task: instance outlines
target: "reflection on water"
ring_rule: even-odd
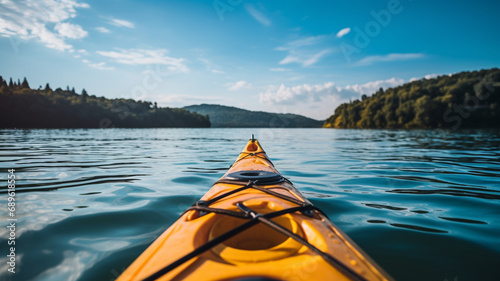
[[[5,253],[0,256],[0,279],[23,280],[112,280],[195,201],[228,169],[252,132],[256,134],[278,169],[355,241],[397,280],[498,280],[497,267],[500,263],[500,132],[487,130],[469,131],[424,131],[280,129],[111,129],[102,130],[0,130],[0,181],[7,183],[7,169],[15,168],[17,196],[16,274],[7,273]],[[7,206],[6,184],[0,186],[0,205]],[[7,228],[1,227],[0,232],[2,250],[7,244]]]

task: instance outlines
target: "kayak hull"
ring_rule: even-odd
[[[297,211],[270,218],[271,222],[266,224],[257,222],[249,228],[187,260],[163,274],[152,279],[160,280],[238,280],[251,277],[272,280],[390,280],[389,276],[343,232],[319,211],[301,212]],[[199,206],[242,214],[242,210],[251,210],[256,222],[255,216],[268,216],[272,213],[311,204],[290,182],[279,175],[257,140],[252,139],[229,170],[198,202],[198,209],[188,210],[133,262],[117,280],[143,280],[160,271],[165,267],[220,236],[249,222],[251,219],[200,210]],[[342,265],[340,270],[317,252],[314,247],[336,260]],[[288,236],[268,226],[277,224],[299,239]],[[313,248],[300,242],[307,241]],[[347,273],[342,267],[347,267]]]

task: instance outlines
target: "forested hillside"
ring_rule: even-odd
[[[457,128],[485,128],[500,127],[500,71],[497,67],[493,69],[469,72],[463,72],[449,76],[445,75],[432,79],[423,79],[385,90],[381,89],[369,97],[363,96],[362,99],[343,104],[336,108],[335,113],[325,121],[324,127],[331,128]]]
[[[150,102],[140,101],[135,101],[131,99],[109,99],[88,94],[84,89],[81,94],[77,94],[74,89],[63,90],[59,88],[52,90],[48,83],[44,89],[31,89],[26,78],[22,82],[5,81],[0,75],[0,128],[111,128],[115,127],[122,128],[186,127],[211,127],[208,117],[196,113],[192,113],[185,109],[173,108],[161,108]]]
[[[212,126],[212,127],[233,128],[242,128],[246,127],[261,128],[320,128],[324,122],[295,114],[283,114],[258,111],[251,111],[234,107],[210,104],[202,104],[183,107],[190,111],[209,116]]]

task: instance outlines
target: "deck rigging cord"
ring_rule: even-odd
[[[144,279],[144,281],[151,281],[159,278],[193,258],[259,223],[261,223],[309,248],[311,251],[320,256],[332,266],[345,275],[356,281],[366,281],[366,279],[362,276],[331,255],[322,251],[300,236],[296,234],[279,224],[270,219],[287,214],[298,212],[310,217],[314,217],[314,211],[326,217],[325,213],[310,203],[301,201],[296,198],[282,194],[272,190],[271,187],[266,188],[259,186],[259,179],[243,182],[235,180],[222,179],[213,184],[223,183],[237,185],[242,185],[240,187],[215,197],[209,200],[199,200],[185,211],[181,216],[190,211],[199,211],[198,215],[202,216],[209,213],[213,213],[235,217],[244,219],[248,219],[248,221],[216,237],[202,245]],[[298,206],[263,214],[259,213],[244,205],[244,202],[237,202],[236,205],[241,212],[224,209],[210,207],[211,204],[231,195],[250,188],[255,189],[268,194],[290,202]],[[280,175],[281,181],[286,181],[292,184]],[[248,156],[248,155],[239,158],[236,162]],[[270,161],[267,157],[258,157]],[[265,177],[262,181],[265,181]]]

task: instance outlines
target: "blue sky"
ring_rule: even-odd
[[[89,94],[111,98],[119,97],[156,101],[161,106],[177,107],[202,103],[214,103],[264,111],[301,114],[318,119],[326,119],[339,104],[374,92],[377,88],[396,86],[409,81],[464,71],[496,67],[500,66],[500,37],[498,33],[500,5],[497,1],[422,1],[418,0],[350,1],[245,1],[239,0],[109,1],[1,0],[0,5],[0,74],[4,77],[27,78],[32,89],[49,82],[52,88],[74,86],[79,93],[84,87]]]

